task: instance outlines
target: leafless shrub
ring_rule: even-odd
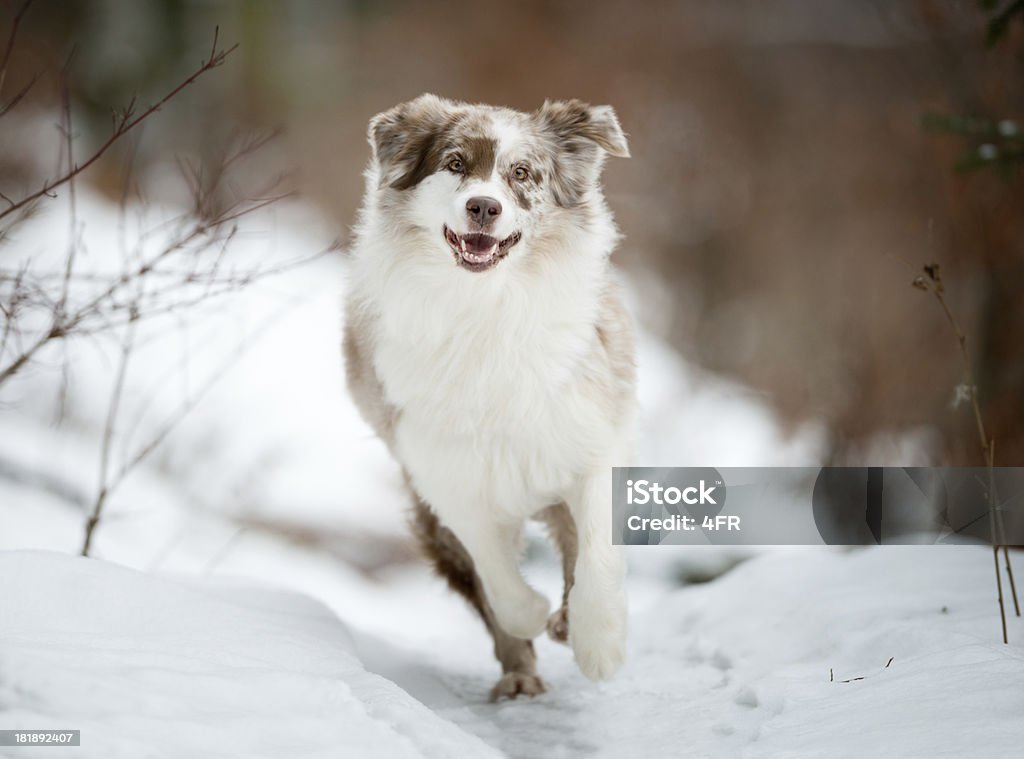
[[[276,136],[275,132],[243,137],[217,162],[200,167],[179,159],[179,166],[192,200],[187,212],[140,229],[130,245],[124,240],[116,270],[100,271],[80,266],[81,229],[77,216],[75,182],[118,143],[129,144],[122,180],[121,225],[123,231],[137,143],[131,144],[141,126],[201,77],[222,65],[237,47],[218,48],[219,34],[215,29],[210,52],[190,74],[149,107],[139,109],[134,98],[125,108],[113,112],[110,135],[84,159],[77,161],[66,65],[59,92],[61,166],[56,175],[17,199],[0,191],[0,266],[0,387],[31,365],[51,344],[101,337],[118,342],[118,365],[108,401],[100,445],[98,487],[90,505],[81,552],[87,556],[108,498],[129,473],[158,447],[239,355],[233,352],[204,385],[149,439],[127,454],[122,466],[114,468],[111,455],[129,364],[140,339],[139,325],[159,317],[185,312],[199,305],[240,290],[262,278],[308,262],[336,246],[302,258],[266,265],[251,261],[243,268],[228,264],[228,251],[239,232],[241,219],[292,195],[284,187],[285,177],[276,176],[239,199],[222,189],[232,170],[264,148]],[[58,190],[67,191],[70,214],[69,243],[63,256],[18,256],[14,231],[42,206],[55,198]],[[16,107],[39,78],[34,77],[8,100],[3,100],[7,66],[15,46],[19,24],[31,0],[19,7],[0,61],[0,119]]]
[[[55,276],[53,272],[38,272],[29,261],[12,270],[0,258],[0,305],[5,319],[3,343],[0,347],[0,385],[10,379],[52,341],[111,328],[126,321],[125,314],[134,310],[138,319],[170,307],[164,302],[168,294],[202,278],[202,273],[193,269],[154,288],[140,287],[141,280],[167,279],[166,265],[191,249],[221,246],[222,250],[234,234],[234,221],[285,196],[269,186],[253,200],[245,201],[219,212],[204,214],[216,185],[196,191],[193,213],[178,220],[180,228],[169,244],[155,254],[126,264],[125,269],[84,298],[72,298],[82,283],[76,278],[75,261],[78,252],[74,194],[74,180],[98,161],[114,145],[126,137],[202,75],[221,65],[238,46],[218,50],[218,34],[216,30],[211,51],[199,68],[152,105],[138,113],[134,99],[126,108],[112,114],[112,131],[108,138],[82,162],[75,162],[73,150],[73,129],[66,78],[62,76],[62,126],[66,170],[18,200],[0,194],[8,206],[0,212],[0,243],[8,239],[13,228],[23,222],[41,200],[56,197],[55,190],[67,185],[71,200],[72,234],[62,271]],[[29,3],[25,3],[16,16],[0,70],[0,88],[17,31],[17,26]],[[244,284],[245,279],[226,282],[216,280],[208,283],[211,287]],[[0,115],[8,113],[24,93],[19,93],[12,102],[0,107]],[[40,323],[41,314],[49,317]]]

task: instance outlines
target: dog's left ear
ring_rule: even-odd
[[[565,101],[546,101],[536,114],[541,125],[561,141],[587,140],[595,144],[610,155],[617,157],[630,157],[627,140],[621,128],[614,109],[609,105],[592,106],[576,99]]]
[[[549,136],[553,146],[552,159],[551,187],[555,203],[564,208],[575,208],[597,187],[605,156],[629,157],[629,147],[613,108],[609,106],[591,106],[578,100],[563,101],[547,101],[534,115],[543,133]]]

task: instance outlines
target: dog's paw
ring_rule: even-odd
[[[625,642],[621,636],[613,634],[596,635],[592,633],[583,635],[571,635],[571,642],[578,667],[587,678],[596,681],[608,679],[619,670],[625,660]]]
[[[568,612],[567,608],[564,604],[548,618],[546,625],[548,635],[552,640],[562,643],[567,643],[569,629]]]
[[[547,692],[547,685],[538,675],[515,672],[509,672],[504,674],[490,691],[490,700],[494,702],[504,699],[514,699],[521,695],[534,696]]]
[[[623,664],[625,657],[626,627],[626,609],[624,596],[620,595],[610,602],[602,605],[587,602],[586,596],[570,598],[568,615],[569,639],[577,664],[584,675],[592,680],[602,680],[610,678]]]
[[[507,633],[515,637],[531,640],[539,635],[545,628],[550,611],[550,604],[547,598],[531,588],[524,586],[524,592],[516,598],[500,595],[501,601],[492,605],[499,624]]]

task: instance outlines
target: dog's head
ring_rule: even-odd
[[[382,211],[402,216],[394,222],[414,227],[438,243],[425,252],[453,256],[458,265],[471,272],[488,271],[516,249],[527,251],[569,213],[581,224],[599,199],[599,177],[605,155],[629,156],[627,142],[611,106],[591,106],[576,100],[547,102],[538,110],[528,113],[481,105],[472,105],[424,95],[373,117],[368,128],[373,155],[372,176]]]

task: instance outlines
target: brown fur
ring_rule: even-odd
[[[465,152],[462,157],[465,164],[465,176],[485,178],[490,175],[494,168],[497,147],[494,140],[486,137],[468,137],[463,144]]]
[[[547,525],[549,534],[561,555],[563,575],[563,591],[561,605],[549,618],[547,628],[549,636],[554,640],[564,643],[568,640],[568,598],[574,583],[574,574],[577,555],[577,535],[575,523],[567,505],[563,503],[549,507],[538,514],[537,519]]]
[[[372,331],[369,327],[367,319],[353,302],[349,301],[346,312],[343,346],[347,385],[355,403],[363,417],[393,454],[394,433],[398,412],[391,404],[387,403],[382,385],[372,365]]]
[[[476,609],[493,639],[495,656],[502,665],[503,676],[491,691],[491,700],[523,694],[536,695],[547,690],[547,686],[537,674],[535,653],[532,641],[513,637],[502,630],[496,621],[482,588],[471,558],[454,534],[440,522],[427,505],[417,498],[412,515],[413,530],[438,574],[446,580],[450,588],[461,595]]]

